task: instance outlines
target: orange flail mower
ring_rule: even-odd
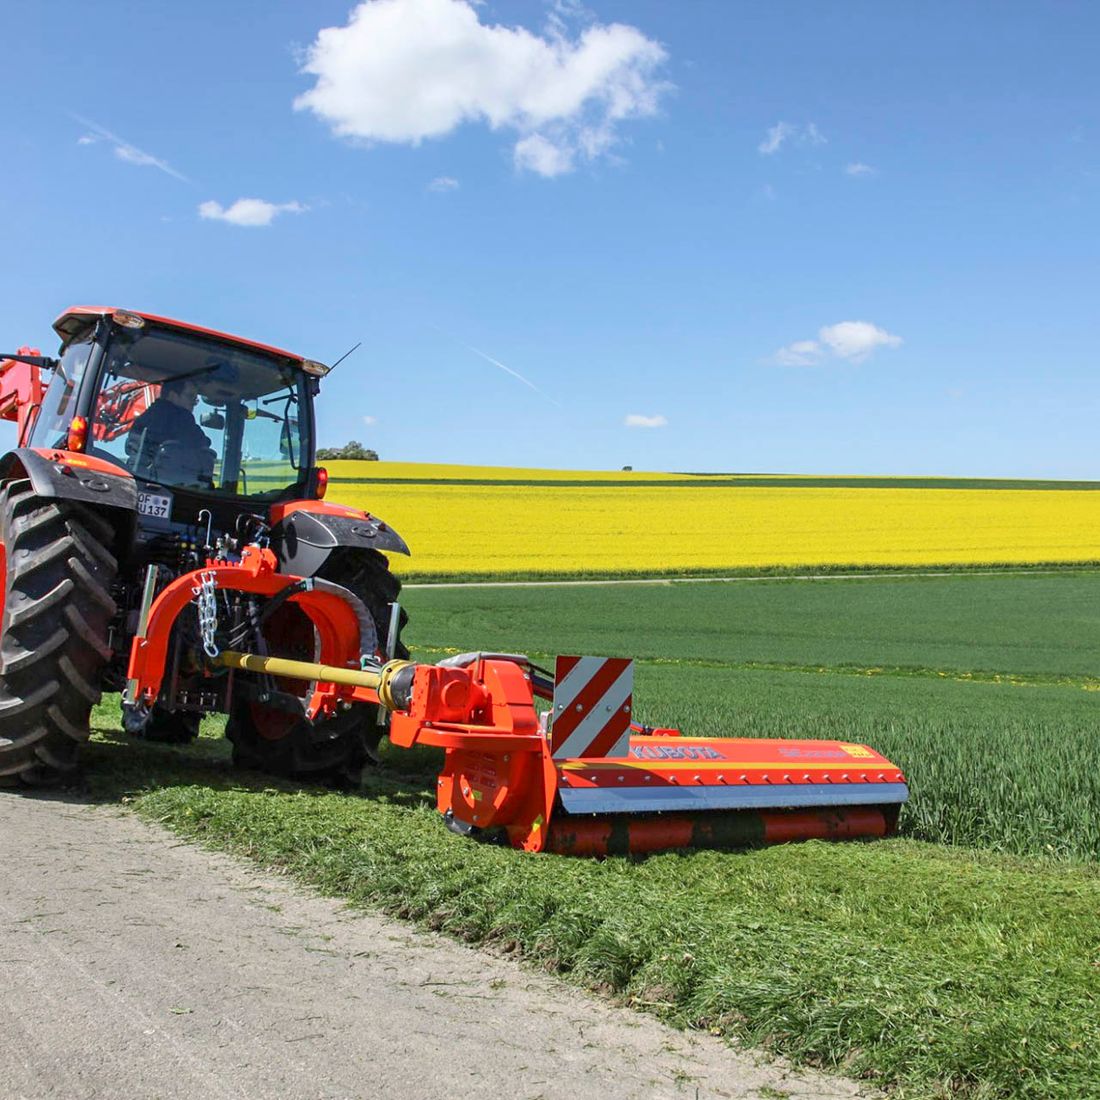
[[[437,806],[451,828],[466,835],[502,840],[519,849],[588,856],[641,853],[678,848],[731,848],[800,840],[883,837],[893,831],[908,789],[895,765],[866,746],[841,742],[685,737],[677,730],[642,727],[632,719],[632,661],[613,658],[559,656],[553,674],[516,654],[468,653],[431,665],[399,660],[385,662],[359,652],[357,611],[337,594],[278,573],[270,550],[246,546],[239,566],[210,568],[177,578],[152,604],[145,637],[135,639],[130,665],[130,707],[156,700],[173,619],[203,586],[276,596],[287,591],[313,622],[320,640],[321,662],[309,662],[230,651],[217,653],[216,663],[225,668],[311,683],[307,712],[313,719],[359,704],[381,706],[389,715],[389,737],[397,746],[430,745],[444,749],[444,764],[437,782]]]

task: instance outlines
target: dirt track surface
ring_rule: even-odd
[[[6,794],[0,797],[0,936],[0,1098],[41,1098],[280,1098],[463,1098],[485,1091],[517,1100],[748,1097],[836,1098],[869,1095],[850,1082],[765,1063],[710,1038],[673,1032],[651,1019],[606,1004],[514,963],[374,915],[353,912],[115,811]]]

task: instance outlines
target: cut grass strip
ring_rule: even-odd
[[[473,843],[446,832],[434,809],[431,783],[414,774],[431,763],[390,753],[393,765],[409,764],[408,777],[381,774],[368,782],[364,797],[290,788],[228,770],[224,743],[204,739],[187,750],[118,741],[112,711],[99,710],[100,742],[90,747],[88,769],[94,797],[127,801],[140,813],[207,845],[244,855],[332,895],[408,918],[467,940],[514,951],[549,969],[683,1026],[701,1028],[899,1088],[898,1096],[1081,1098],[1100,1094],[1100,878],[1089,869],[1053,867],[899,840],[870,844],[809,844],[742,853],[694,853],[594,862],[519,853]]]

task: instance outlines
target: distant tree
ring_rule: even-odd
[[[379,457],[378,453],[372,449],[364,447],[359,441],[351,441],[339,448],[318,448],[317,455],[318,460],[333,460],[346,459],[355,460],[378,461]]]
[[[623,471],[632,471],[633,469],[632,465],[624,465],[622,468]]]

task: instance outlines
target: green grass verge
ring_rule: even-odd
[[[106,706],[97,713],[99,732],[86,760],[91,798],[126,802],[138,812],[206,845],[238,853],[331,895],[423,923],[473,943],[491,944],[679,1026],[701,1028],[897,1088],[899,1096],[1076,1098],[1100,1094],[1100,877],[1091,869],[1037,864],[903,840],[848,845],[810,844],[739,853],[701,852],[599,862],[527,854],[475,844],[446,832],[433,808],[430,753],[411,758],[397,752],[360,795],[296,789],[229,769],[224,742],[204,738],[187,750],[122,741],[115,712]]]

